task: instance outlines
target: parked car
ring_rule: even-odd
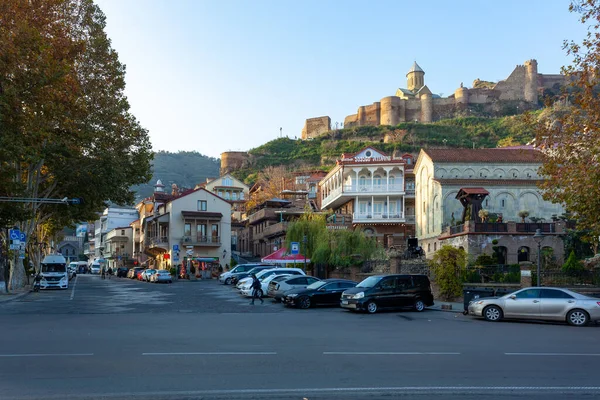
[[[434,304],[433,296],[429,279],[426,275],[380,275],[368,277],[355,287],[344,292],[341,299],[341,307],[351,310],[359,311],[364,310],[372,314],[383,308],[390,308],[411,307],[418,312],[423,311],[426,307]]]
[[[219,282],[223,284],[228,285],[232,283],[232,277],[234,274],[243,273],[249,271],[256,266],[258,265],[256,264],[240,264],[235,267],[231,270],[223,273],[219,276]]]
[[[267,269],[272,269],[274,265],[256,265],[256,266],[249,270],[244,272],[235,273],[231,275],[231,282],[234,286],[235,285],[239,282],[239,280],[243,279],[249,276],[253,273],[256,274],[261,271]]]
[[[90,267],[90,273],[93,274],[100,274],[101,269],[101,265],[97,263],[93,263]]]
[[[71,262],[67,267],[69,280],[73,279],[77,274],[77,272],[78,266],[76,262]]]
[[[273,274],[265,274],[258,278],[261,284],[261,288],[259,290],[258,294],[260,297],[264,297],[268,290],[268,286],[271,281],[275,278],[280,277],[288,277],[293,275],[283,272],[277,272]],[[252,279],[246,282],[247,277],[244,281],[246,281],[240,289],[240,293],[244,296],[251,297],[253,292],[252,285]]]
[[[522,319],[535,320],[564,321],[573,326],[585,326],[591,321],[600,321],[600,299],[586,296],[566,289],[550,287],[533,287],[519,290],[504,296],[478,299],[470,302],[468,308],[468,313],[475,316],[482,317],[489,321],[499,321],[503,319]]]
[[[116,271],[116,276],[119,277],[127,277],[127,275],[129,271],[129,269],[125,267],[118,267]]]
[[[304,288],[290,289],[285,295],[282,300],[285,305],[297,307],[304,309],[319,305],[325,305],[330,306],[334,305],[339,306],[342,293],[347,289],[355,287],[357,282],[339,279],[325,279],[327,280],[318,281]]]
[[[268,296],[273,298],[277,302],[281,302],[286,292],[293,289],[304,288],[316,282],[320,281],[320,279],[310,276],[305,276],[301,277],[295,276],[277,276],[269,282],[267,292]]]
[[[131,279],[137,279],[137,276],[138,272],[142,271],[145,269],[141,267],[134,267],[128,271],[127,277]]]
[[[299,268],[275,268],[271,267],[271,269],[263,270],[255,274],[258,279],[262,281],[262,280],[271,275],[281,275],[285,274],[292,275],[305,275],[304,271]],[[239,280],[236,286],[239,290],[242,290],[242,287],[247,286],[252,280],[252,276],[245,277],[247,278]],[[269,288],[265,287],[262,293],[266,293]]]
[[[167,270],[157,270],[151,275],[150,276],[149,281],[151,282],[158,283],[163,282],[172,283],[172,277],[169,271]]]
[[[156,272],[156,270],[152,269],[145,269],[147,270],[143,270],[140,274],[139,280],[145,281],[148,282],[150,278],[150,276]]]

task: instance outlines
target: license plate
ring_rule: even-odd
[[[347,305],[350,303],[346,300],[342,300],[341,304],[342,303],[343,305]]]

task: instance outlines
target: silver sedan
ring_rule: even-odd
[[[578,326],[585,326],[591,321],[600,320],[600,298],[589,297],[566,289],[549,287],[534,287],[520,290],[504,296],[478,299],[470,302],[468,308],[469,315],[483,317],[489,321],[498,321],[504,318],[509,319],[518,319],[560,321],[565,321],[571,325]]]

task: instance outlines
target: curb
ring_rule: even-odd
[[[0,295],[0,304],[5,303],[7,303],[18,299],[27,295],[31,293],[31,292],[32,291],[28,290],[24,292],[17,294],[4,294]]]
[[[464,310],[462,309],[449,309],[433,308],[429,308],[428,306],[427,310],[442,312],[459,313],[464,313]]]

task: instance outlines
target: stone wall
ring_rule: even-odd
[[[220,174],[221,176],[232,171],[239,169],[243,167],[247,164],[249,157],[248,153],[244,152],[221,152],[221,157]]]
[[[320,136],[322,134],[331,131],[331,120],[329,116],[321,116],[323,117],[310,118],[306,120],[302,133],[301,137],[305,140]]]

